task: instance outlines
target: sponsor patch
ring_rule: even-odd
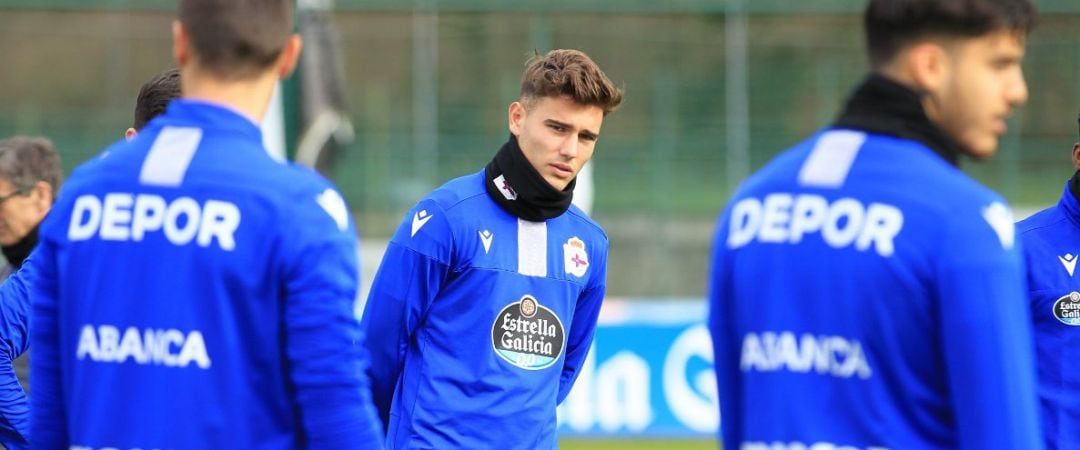
[[[1080,293],[1074,291],[1061,297],[1054,303],[1053,308],[1054,315],[1058,320],[1067,325],[1074,326],[1080,326]]]
[[[519,368],[530,370],[540,370],[551,366],[557,361],[563,349],[565,341],[565,333],[560,318],[549,309],[541,305],[533,296],[526,294],[519,301],[509,304],[499,312],[492,326],[492,343],[495,351],[502,359]]]
[[[584,276],[589,266],[588,256],[585,250],[585,243],[580,239],[576,237],[572,237],[563,245],[564,253],[564,264],[565,272],[580,277]]]

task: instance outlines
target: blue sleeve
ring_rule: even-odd
[[[740,343],[734,325],[731,320],[734,316],[729,274],[730,270],[729,254],[726,244],[729,215],[725,212],[718,221],[716,233],[713,239],[713,245],[707,291],[709,310],[707,325],[711,335],[721,417],[720,432],[724,448],[738,449],[741,441],[739,420],[741,407],[741,399],[738,395],[740,378],[739,364],[740,352]]]
[[[597,271],[590,276],[590,280],[597,280],[583,291],[577,302],[568,336],[563,368],[560,379],[557,400],[557,404],[561,404],[569,393],[584,363],[594,337],[597,321],[606,289],[606,250],[601,260],[593,262],[592,266]]]
[[[21,270],[14,273],[0,286],[0,442],[10,449],[22,448],[26,445],[30,421],[28,400],[22,387],[19,383],[12,362],[28,349],[29,331],[30,297],[29,288],[32,256],[26,263]]]
[[[1027,307],[1023,267],[1018,244],[1014,242],[1014,230],[1011,215],[1002,203],[977,211],[963,211],[955,216],[966,219],[952,221],[943,244],[938,270],[941,331],[949,391],[953,402],[959,449],[1013,448],[1043,449],[1037,405],[1031,317]]]
[[[41,226],[41,239],[33,254],[20,271],[34,274],[30,282],[33,330],[31,334],[31,345],[34,350],[30,356],[31,409],[30,424],[30,439],[34,449],[67,449],[69,445],[60,370],[58,307],[59,285],[56,268],[57,249],[52,237],[53,228],[62,228],[64,224],[57,224],[59,215],[55,213],[46,216]],[[61,210],[59,204],[53,207],[53,211]]]
[[[290,379],[295,389],[295,401],[310,449],[382,448],[382,435],[370,396],[370,388],[365,373],[368,357],[362,344],[362,333],[352,311],[352,303],[358,289],[356,232],[346,216],[344,202],[336,191],[327,188],[316,205],[314,195],[309,202],[302,202],[291,226],[285,228],[283,260],[285,281],[284,318],[285,349]]]
[[[372,284],[361,322],[367,338],[366,346],[371,355],[372,361],[369,371],[376,408],[385,426],[389,427],[389,415],[395,389],[403,367],[407,348],[431,303],[438,294],[449,274],[452,236],[445,214],[431,202],[423,202],[408,213],[389,244]],[[413,233],[413,220],[421,210],[433,216]]]

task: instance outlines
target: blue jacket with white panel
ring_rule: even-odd
[[[517,218],[497,205],[485,190],[484,171],[450,181],[427,196],[408,212],[392,239],[375,278],[361,321],[372,357],[370,368],[376,406],[388,424],[387,448],[469,448],[556,449],[556,405],[566,397],[583,364],[590,345],[604,292],[608,241],[602,229],[574,205],[559,217],[536,223]]]

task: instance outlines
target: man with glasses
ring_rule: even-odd
[[[15,137],[0,141],[0,248],[8,264],[0,270],[0,278],[5,279],[14,271],[18,269],[37,243],[37,227],[51,207],[61,181],[60,159],[51,141],[43,138]]]

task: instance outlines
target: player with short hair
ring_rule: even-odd
[[[958,170],[961,154],[983,159],[995,153],[1012,109],[1026,101],[1027,89],[1021,69],[1026,37],[1037,16],[1029,0],[870,0],[863,18],[873,72],[857,87],[835,123],[784,152],[743,183],[719,218],[709,279],[710,330],[713,335],[724,448],[741,450],[822,448],[883,449],[1042,449],[1036,403],[1030,315],[1024,306],[1023,268],[1010,211],[1002,198]]]
[[[180,70],[176,68],[170,68],[157,74],[141,86],[137,98],[133,124],[125,133],[125,138],[130,139],[134,138],[141,129],[152,119],[164,113],[169,103],[174,99],[181,96]]]
[[[519,99],[509,104],[508,119],[511,136],[482,171],[450,181],[428,195],[409,211],[391,241],[372,286],[362,320],[372,358],[370,370],[376,406],[388,426],[388,448],[556,448],[556,405],[565,398],[580,371],[591,342],[605,288],[608,241],[601,227],[571,203],[577,174],[593,154],[605,116],[619,105],[623,94],[588,56],[578,50],[554,50],[530,59],[523,74]]]
[[[1027,270],[1029,306],[1035,332],[1035,349],[1039,386],[1038,392],[1047,448],[1053,450],[1080,449],[1080,403],[1076,394],[1080,388],[1080,368],[1068,355],[1067,350],[1080,343],[1080,286],[1080,278],[1074,277],[1080,246],[1080,140],[1072,145],[1071,160],[1076,171],[1066,184],[1057,205],[1044,209],[1017,223],[1018,238],[1022,244]]]
[[[302,43],[292,31],[292,0],[181,0],[173,30],[173,55],[181,74],[183,96],[131,140],[113,145],[108,157],[93,159],[74,172],[53,211],[43,223],[40,247],[30,259],[34,325],[32,332],[32,443],[41,448],[380,448],[382,443],[365,374],[366,355],[351,307],[357,289],[356,234],[346,204],[330,183],[309,170],[271,160],[263,147],[258,122],[265,113],[276,82],[293,70]]]

